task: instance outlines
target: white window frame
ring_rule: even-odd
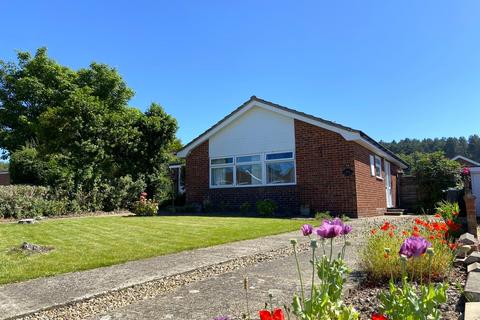
[[[262,160],[263,158],[261,153],[254,153],[256,154],[241,155],[235,156],[234,159],[235,164],[234,166],[235,170],[234,168],[235,174],[234,172],[235,178],[235,187],[251,187],[260,186],[264,185],[264,171],[265,169],[264,164]],[[260,184],[251,184],[241,185],[237,184],[237,166],[246,165],[252,165],[254,164],[261,164],[262,176],[261,178],[262,180]],[[247,156],[259,156],[259,160],[258,161],[238,162],[237,159],[241,157],[245,157]]]
[[[264,179],[263,181],[266,186],[278,186],[291,185],[295,185],[296,183],[296,160],[295,153],[292,151],[281,151],[279,152],[269,152],[264,154]],[[294,178],[293,182],[281,183],[267,183],[267,163],[275,163],[288,162],[292,162],[293,160],[294,168]],[[267,155],[271,154],[286,153],[292,153],[292,157],[291,158],[287,158],[277,159],[267,160]]]
[[[296,158],[295,151],[289,150],[282,150],[278,151],[271,151],[259,153],[255,153],[232,155],[221,156],[209,158],[209,189],[226,188],[247,188],[264,187],[281,186],[296,185],[297,181],[296,172]],[[294,169],[294,181],[286,183],[272,183],[268,184],[266,183],[267,179],[267,166],[266,166],[268,162],[290,162],[293,161]],[[262,184],[237,185],[237,176],[236,169],[237,165],[257,164],[260,163],[262,167]],[[227,185],[212,185],[212,168],[219,168],[222,167],[233,167],[233,184]],[[270,160],[266,160],[267,154],[288,153],[293,153],[291,158],[278,159]],[[237,157],[252,156],[256,155],[260,155],[260,161],[246,162],[241,162],[237,163]],[[225,158],[233,158],[233,162],[228,164],[216,164],[212,165],[212,160],[221,159]]]
[[[235,169],[236,171],[235,164],[235,157],[231,156],[224,156],[222,157],[218,157],[210,158],[209,161],[209,180],[210,188],[230,188],[235,186],[236,184],[236,176]],[[228,167],[232,167],[233,171],[233,182],[232,184],[224,185],[212,185],[212,169],[217,168],[230,168]],[[224,159],[227,158],[232,158],[232,163],[216,164],[212,164],[212,160]]]
[[[382,158],[376,155],[374,157],[374,170],[375,176],[378,180],[379,179],[383,180],[382,171]],[[380,173],[378,176],[377,173],[377,168],[378,168]],[[376,162],[379,161],[379,163]],[[377,165],[378,163],[378,166]]]

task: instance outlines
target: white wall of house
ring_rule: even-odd
[[[476,197],[476,206],[477,216],[480,216],[480,167],[472,167],[474,168],[470,168],[472,183],[472,192]]]
[[[244,155],[276,151],[295,151],[295,142],[294,119],[259,107],[254,107],[212,136],[209,141],[209,152],[211,158],[225,156]]]

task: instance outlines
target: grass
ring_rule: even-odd
[[[34,225],[8,224],[0,225],[0,284],[22,281],[29,279],[100,267],[192,249],[211,246],[240,240],[249,239],[296,230],[305,222],[297,220],[266,218],[176,216],[158,217],[129,217],[111,216],[109,217],[89,217],[46,220]],[[12,250],[25,241],[55,248],[52,252],[28,255],[24,253]]]

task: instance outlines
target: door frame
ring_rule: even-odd
[[[392,185],[391,164],[386,160],[384,160],[385,183],[386,197],[386,207],[388,208],[392,208],[394,207],[393,202],[393,196],[392,191],[393,187]]]

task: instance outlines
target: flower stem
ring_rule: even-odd
[[[310,298],[312,302],[313,300],[314,285],[315,269],[316,265],[315,264],[315,247],[312,247],[312,276],[311,289]]]
[[[301,289],[302,301],[303,307],[305,310],[305,296],[303,282],[302,278],[301,271],[297,254],[296,247],[297,246],[293,245],[294,254],[296,262],[297,269],[299,277]]]
[[[331,238],[330,241],[330,257],[329,261],[331,262],[332,261],[333,247],[333,238]]]

